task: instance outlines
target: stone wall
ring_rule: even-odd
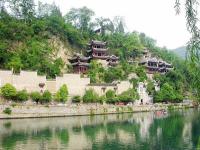
[[[7,83],[9,83],[16,87],[17,90],[21,90],[26,89],[28,92],[49,90],[52,93],[56,93],[57,90],[64,84],[66,84],[68,88],[69,94],[69,96],[79,95],[82,96],[84,95],[86,89],[90,89],[91,88],[95,90],[99,95],[103,95],[104,94],[109,90],[117,91],[115,93],[120,94],[125,91],[131,88],[131,84],[127,81],[122,81],[116,84],[90,84],[90,78],[81,78],[81,74],[64,74],[63,76],[59,76],[52,80],[48,80],[47,81],[46,76],[41,76],[37,75],[37,72],[31,71],[22,71],[18,74],[13,74],[12,71],[4,71],[0,70],[0,87],[6,84]],[[39,84],[40,84],[43,83],[45,87],[40,87]]]
[[[86,87],[87,91],[89,89],[93,89],[101,96],[105,94],[108,90],[112,90],[116,92],[116,94],[120,94],[125,91],[126,91],[131,88],[131,85],[129,81],[122,81],[116,84],[90,84]]]
[[[85,92],[86,87],[90,82],[90,78],[82,78],[81,79],[80,74],[65,74],[61,77],[56,77],[56,90],[57,90],[64,84],[66,84],[68,88],[69,94],[70,95],[80,95],[82,96]]]

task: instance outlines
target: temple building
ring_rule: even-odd
[[[90,57],[86,57],[79,54],[75,54],[72,58],[69,59],[69,61],[71,64],[73,68],[73,73],[83,73],[83,74],[87,72],[89,68],[90,59],[91,59]]]
[[[114,66],[118,65],[119,61],[119,57],[115,56],[116,55],[112,55],[110,56],[105,60],[108,62],[108,66]]]
[[[108,54],[108,48],[107,50],[106,45],[107,43],[105,42],[92,40],[88,45],[89,45],[89,50],[87,50],[87,54],[88,56],[93,58],[94,59],[100,59],[105,60],[109,57]]]
[[[162,60],[160,60],[156,58],[143,58],[140,62],[139,64],[145,66],[149,74],[150,73],[157,73],[155,72],[161,73],[165,73],[173,69],[173,66],[170,64]]]

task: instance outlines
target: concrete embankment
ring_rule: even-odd
[[[124,113],[144,112],[161,110],[164,109],[179,109],[193,107],[189,105],[177,104],[162,104],[158,105],[158,104],[153,105],[125,106],[108,105],[92,104],[85,104],[57,105],[26,105],[18,104],[16,105],[0,105],[0,119],[6,119],[27,118],[32,118],[53,117],[59,117],[72,116],[93,115],[111,114]],[[11,113],[10,115],[3,112],[6,108],[10,108],[12,112]]]

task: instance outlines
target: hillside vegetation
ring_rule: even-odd
[[[95,13],[91,10],[85,7],[81,8],[73,8],[66,14],[62,14],[59,8],[54,4],[43,4],[40,2],[35,5],[33,0],[14,0],[8,1],[4,0],[0,6],[0,69],[13,69],[16,73],[20,71],[20,69],[29,70],[37,70],[39,74],[46,74],[48,78],[52,78],[65,72],[70,72],[71,68],[67,61],[68,57],[75,52],[84,52],[87,48],[87,43],[93,39],[100,40],[108,42],[109,52],[120,57],[120,64],[115,68],[111,67],[107,69],[104,68],[96,62],[92,62],[88,75],[93,83],[105,82],[108,83],[117,80],[122,80],[127,79],[129,73],[136,73],[139,77],[138,81],[134,79],[132,80],[133,84],[147,79],[146,73],[142,67],[137,67],[128,63],[131,60],[136,61],[142,54],[142,50],[147,47],[153,54],[174,65],[175,70],[164,75],[155,75],[155,80],[161,83],[161,91],[170,90],[172,95],[172,99],[176,100],[183,99],[183,96],[192,95],[198,97],[198,95],[190,84],[193,75],[186,63],[171,52],[164,48],[157,47],[155,40],[147,36],[143,33],[135,32],[125,32],[125,23],[123,17],[117,16],[112,20],[108,18],[95,18]],[[166,101],[166,96],[161,95],[164,93],[156,93],[153,88],[149,88],[149,92],[154,95],[156,95],[157,101]],[[101,28],[101,34],[97,34],[93,31],[98,28]]]

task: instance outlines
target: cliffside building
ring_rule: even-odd
[[[88,56],[93,58],[94,59],[100,59],[105,60],[109,57],[108,54],[108,48],[107,50],[106,45],[107,43],[105,42],[92,40],[88,45],[89,46],[89,50],[87,50],[87,54]]]
[[[173,69],[173,68],[172,64],[170,64],[162,60],[155,57],[152,57],[152,55],[146,48],[143,52],[143,56],[140,62],[139,61],[139,65],[141,65],[145,66],[145,67],[150,74],[153,73],[157,73],[155,72],[161,73],[165,73]]]
[[[141,65],[145,66],[149,74],[150,73],[154,73],[158,72],[161,73],[165,73],[173,69],[173,66],[170,64],[162,60],[155,58],[146,58],[140,61],[140,65]]]
[[[71,58],[69,60],[73,68],[73,73],[83,73],[83,74],[87,72],[89,68],[90,59],[91,59],[90,57],[86,57],[79,54],[76,54]]]
[[[119,57],[115,56],[116,55],[112,55],[107,58],[108,66],[114,66],[118,65],[119,61]]]

